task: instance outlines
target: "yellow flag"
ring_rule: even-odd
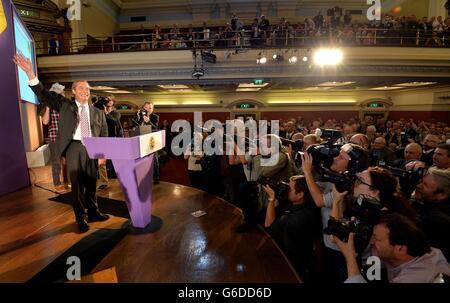
[[[7,26],[7,23],[3,7],[2,2],[2,0],[0,0],[0,33],[1,35],[6,28]]]

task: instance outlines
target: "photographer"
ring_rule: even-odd
[[[102,107],[101,109],[104,111],[108,128],[108,137],[123,137],[123,129],[120,121],[121,115],[114,107],[115,103],[115,98],[112,94],[104,98],[99,98],[95,105],[98,108]],[[108,186],[109,183],[108,176],[109,175],[115,176],[114,169],[111,160],[107,160],[104,164],[100,165],[99,164],[100,185],[98,189],[101,190],[105,190]],[[110,172],[108,175],[108,171]]]
[[[435,248],[430,247],[424,233],[408,218],[400,214],[385,214],[374,227],[370,243],[373,253],[380,258],[382,262],[386,265],[389,283],[431,283],[442,279],[442,274],[446,275],[450,275],[450,266],[440,250]],[[331,236],[342,252],[346,260],[348,276],[346,283],[367,283],[358,267],[354,245],[354,234],[350,233],[347,243],[334,236]]]
[[[333,183],[329,182],[316,182],[313,175],[313,160],[311,155],[307,152],[302,155],[302,168],[311,195],[317,207],[321,208],[321,213],[323,228],[327,227],[333,204]],[[342,174],[349,170],[356,172],[360,172],[364,170],[368,167],[368,156],[362,147],[352,144],[347,144],[342,147],[338,156],[334,158],[330,170],[335,173]],[[345,265],[345,261],[339,251],[339,249],[335,244],[331,242],[328,236],[324,234],[323,238],[325,246],[325,260],[329,263],[327,267],[329,272],[329,277],[336,280],[342,281],[346,279]],[[350,153],[354,156],[350,157]]]
[[[154,113],[154,104],[151,102],[145,102],[142,108],[137,112],[137,116],[135,122],[139,126],[151,125],[152,131],[158,130],[159,120],[159,116]],[[153,175],[153,180],[154,184],[159,184],[160,174],[160,169],[158,153],[157,151],[154,158]]]
[[[159,116],[153,113],[154,109],[154,104],[151,102],[145,102],[142,108],[137,112],[136,123],[140,126],[147,125],[151,125],[152,127],[153,128],[158,129],[159,120]]]
[[[268,203],[264,225],[275,240],[280,246],[295,268],[304,281],[309,281],[314,270],[312,264],[314,264],[314,252],[313,245],[314,241],[320,234],[320,221],[317,207],[315,206],[309,193],[308,187],[304,176],[292,176],[289,182],[289,191],[286,198],[287,203],[281,203],[286,205],[281,212],[281,216],[276,216],[276,206],[277,202],[274,190],[268,184],[263,187],[268,196]]]
[[[447,236],[450,229],[450,170],[439,169],[431,167],[421,181],[417,186],[415,193],[413,195],[413,206],[419,213],[422,228],[429,238],[432,245],[442,250],[447,259],[450,260],[450,238]]]

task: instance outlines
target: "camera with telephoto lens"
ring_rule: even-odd
[[[291,145],[293,151],[296,152],[302,151],[304,143],[303,140],[300,139],[296,140],[291,140],[284,138],[279,137],[282,143],[282,145],[287,146]]]
[[[342,192],[346,191],[350,192],[352,190],[353,184],[355,177],[355,175],[350,174],[348,171],[342,174],[333,171],[327,168],[323,167],[317,167],[318,174],[320,175],[319,181],[324,182],[329,182],[334,184],[338,192]]]
[[[288,195],[290,190],[290,186],[289,183],[282,181],[276,182],[272,182],[269,178],[265,177],[260,177],[257,182],[262,185],[268,185],[274,190],[275,194],[275,198],[279,201],[287,201],[288,199]]]
[[[105,107],[109,101],[109,99],[108,97],[100,96],[93,96],[92,98],[92,102],[95,107],[103,111]]]
[[[354,232],[354,243],[355,251],[359,253],[363,252],[369,243],[371,238],[373,229],[373,225],[360,220],[355,220],[337,219],[330,217],[328,221],[328,226],[324,229],[324,233],[329,235],[333,235],[339,239],[344,242],[348,242],[349,234]]]
[[[393,175],[399,179],[399,184],[402,191],[408,198],[412,193],[423,178],[425,172],[425,168],[419,168],[411,170],[406,170],[394,167],[387,165],[383,162],[380,162],[379,165],[381,167],[389,170]]]
[[[378,199],[370,196],[361,194],[353,201],[352,205],[353,213],[357,219],[355,220],[350,220],[342,219],[338,220],[332,217],[329,219],[327,228],[324,229],[324,233],[336,236],[338,238],[342,241],[347,242],[350,232],[355,233],[354,242],[356,252],[362,252],[366,248],[370,241],[374,225],[379,221],[381,215],[381,211],[384,206]]]

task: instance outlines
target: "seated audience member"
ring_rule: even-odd
[[[274,190],[268,185],[263,187],[269,197],[264,226],[268,229],[269,232],[280,246],[295,268],[304,281],[309,281],[313,272],[314,256],[313,245],[314,241],[320,234],[320,222],[318,210],[311,198],[304,176],[292,176],[289,183],[288,203],[282,203],[286,206],[281,210],[280,216],[276,216],[276,205],[277,203]]]
[[[379,257],[386,267],[389,283],[432,283],[442,278],[442,275],[450,276],[450,266],[439,249],[430,247],[425,235],[415,224],[413,221],[400,214],[387,214],[382,216],[378,224],[374,226],[371,242],[372,253]],[[335,236],[331,236],[342,252],[346,260],[348,275],[347,283],[365,283],[366,281],[362,275],[358,267],[354,245],[354,234],[350,232],[348,242],[344,242],[340,240]]]
[[[377,130],[375,126],[373,125],[368,125],[366,129],[366,136],[368,137],[370,146],[371,146],[374,141],[375,140],[377,136],[376,132]]]
[[[374,142],[372,148],[369,152],[371,159],[371,166],[376,166],[382,163],[389,165],[391,165],[395,159],[395,153],[386,146],[386,141],[383,137],[379,137],[374,140]]]
[[[422,228],[429,238],[431,245],[442,250],[447,259],[450,260],[450,238],[447,233],[450,229],[450,170],[439,169],[431,167],[421,181],[417,186],[415,193],[413,195],[413,207],[418,210]]]
[[[420,160],[426,164],[428,166],[432,166],[433,164],[433,157],[435,149],[439,143],[439,138],[435,135],[430,134],[426,135],[422,143],[423,152]]]
[[[420,160],[420,158],[422,154],[422,148],[419,144],[415,143],[410,143],[405,147],[404,152],[404,159],[399,159],[395,161],[394,160],[393,166],[398,167],[403,169],[405,168],[405,164],[411,161],[416,160]]]

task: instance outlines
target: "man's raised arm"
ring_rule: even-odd
[[[28,84],[33,91],[37,96],[40,102],[47,106],[51,109],[53,109],[59,112],[61,105],[65,98],[62,96],[53,92],[49,92],[42,84],[38,79],[35,74],[33,70],[33,66],[30,60],[22,55],[18,53],[14,54],[13,62],[25,72],[29,80]]]

